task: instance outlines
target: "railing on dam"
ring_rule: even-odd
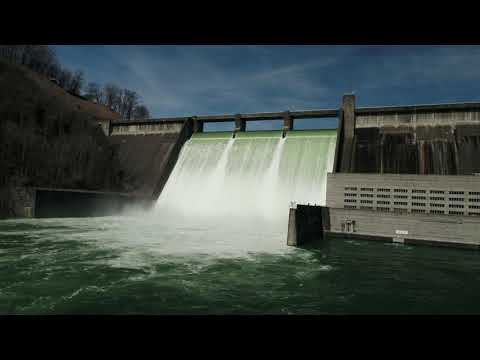
[[[354,94],[343,95],[341,108],[337,109],[324,109],[301,111],[293,111],[195,116],[127,121],[112,121],[109,125],[107,135],[139,135],[158,134],[163,135],[178,134],[187,126],[191,134],[204,132],[204,124],[234,122],[233,137],[238,133],[247,131],[246,123],[251,121],[283,120],[282,136],[286,136],[289,131],[294,129],[295,119],[319,119],[338,118],[336,150],[334,172],[378,171],[376,163],[384,160],[363,161],[372,157],[375,149],[383,143],[382,139],[388,136],[398,138],[408,146],[410,141],[434,141],[447,139],[453,136],[460,137],[466,133],[469,137],[473,134],[480,135],[480,102],[374,107],[356,107]],[[427,172],[428,162],[423,153],[418,153],[420,173]],[[470,173],[469,169],[447,171],[447,173]],[[367,144],[371,144],[367,155],[364,150]]]
[[[355,107],[355,95],[344,95],[341,108],[337,109],[324,109],[301,111],[267,112],[262,113],[207,115],[152,119],[121,121],[111,121],[109,135],[128,135],[170,133],[180,132],[182,123],[191,120],[193,127],[193,132],[203,132],[205,123],[235,122],[235,132],[246,131],[246,122],[250,121],[273,120],[283,120],[283,131],[293,130],[294,119],[309,119],[342,118],[344,112],[350,113],[349,119],[352,126],[346,126],[351,128],[390,125],[397,126],[410,125],[418,123],[433,124],[440,122],[455,121],[459,123],[467,124],[480,122],[480,102],[473,102],[396,106],[372,107]],[[339,122],[339,127],[343,126]]]

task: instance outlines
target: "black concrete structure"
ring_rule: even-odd
[[[287,245],[292,246],[300,246],[309,242],[322,239],[324,235],[324,231],[328,229],[329,224],[328,209],[320,206],[298,205],[289,209],[289,217],[287,241]]]
[[[34,203],[29,207],[33,209],[30,217],[43,218],[74,217],[84,217],[103,216],[118,215],[129,209],[140,209],[144,210],[149,208],[154,204],[150,197],[134,196],[130,194],[109,192],[87,191],[68,189],[32,188],[34,195],[33,199]]]
[[[237,132],[245,132],[246,130],[246,120],[242,118],[240,114],[236,114],[238,115],[235,115],[235,129],[233,135],[234,138]]]
[[[288,111],[287,110],[284,114],[283,119],[283,126],[282,137],[285,137],[289,131],[293,130],[293,118],[290,112]]]

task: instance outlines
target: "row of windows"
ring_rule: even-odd
[[[459,195],[463,195],[467,192],[463,191],[455,191],[435,190],[430,190],[430,194],[444,194]],[[392,190],[397,193],[403,193],[408,192],[408,189],[402,188],[396,188]],[[419,193],[424,194],[428,191],[424,189],[412,189],[411,192],[414,193]],[[359,189],[362,191],[372,192],[376,189],[369,187],[363,187]],[[391,189],[387,188],[376,188],[377,192],[391,192]],[[358,189],[357,187],[345,186],[344,189],[350,191],[357,191]],[[480,192],[473,192],[471,191],[467,194],[472,195],[480,196]]]
[[[424,200],[427,198],[424,196],[412,196],[411,198],[415,200]]]
[[[425,196],[413,196],[410,198],[417,200],[425,200],[428,198]],[[430,197],[430,200],[441,201],[445,201],[445,197]],[[407,199],[409,195],[395,195],[392,197],[396,198]],[[465,198],[448,198],[449,201],[465,201]],[[345,198],[346,197],[356,197],[357,195],[358,194],[352,193],[344,193]],[[391,196],[392,195],[384,194],[378,194],[377,197],[382,198],[390,198]],[[369,197],[371,198],[375,196],[372,194],[360,194],[360,197]],[[469,199],[470,202],[480,202],[480,198],[472,198],[474,199]]]
[[[412,202],[411,205],[419,207],[417,206],[423,207],[427,205],[427,203],[421,202]],[[449,204],[447,205],[451,208],[464,208],[464,204]],[[394,201],[393,203],[394,205],[398,205],[407,206],[409,202]],[[430,203],[429,205],[432,207],[445,207],[445,204],[439,203]],[[345,204],[346,203],[356,203],[358,199],[344,199]],[[378,205],[379,204],[389,204],[392,202],[388,201],[382,200],[377,200]],[[373,200],[372,200],[363,199],[359,202],[364,203],[372,204]],[[480,205],[469,205],[468,207],[471,209],[480,209]]]
[[[463,215],[465,214],[461,211],[450,211],[446,212],[443,210],[430,210],[431,215],[432,214],[438,214],[459,215]],[[402,208],[393,208],[393,212],[402,213],[408,213],[408,209]],[[411,213],[421,213],[426,214],[428,210],[422,209],[413,209],[412,208]],[[388,207],[380,207],[380,206],[376,208],[376,210],[382,212],[390,212],[390,208]],[[468,212],[468,215],[473,216],[480,216],[480,212]],[[360,209],[364,209],[373,210],[373,206],[360,206]],[[346,209],[356,209],[356,206],[346,205],[345,206]]]
[[[463,195],[467,192],[463,191],[455,191],[435,190],[430,190],[430,194],[444,194],[459,195]],[[408,189],[402,188],[396,188],[392,190],[397,193],[403,193],[408,192]],[[424,189],[412,189],[411,192],[414,193],[419,193],[424,194],[428,191]],[[357,191],[358,187],[346,186],[345,185],[344,190],[351,191]],[[391,192],[391,189],[387,188],[376,188],[377,192]],[[373,192],[375,188],[366,187],[362,187],[364,188],[360,188],[360,191],[364,191]],[[480,192],[471,191],[467,194],[472,195],[480,196]]]
[[[451,208],[464,208],[464,204],[449,204],[447,205]],[[418,206],[423,207],[427,205],[426,203],[418,202],[412,202],[411,205],[414,206]],[[445,204],[437,203],[430,203],[431,208],[432,207],[445,207]],[[409,202],[405,202],[395,201],[393,203],[394,205],[398,205],[407,206]],[[358,199],[344,199],[345,204],[346,203],[356,203]],[[382,200],[377,200],[378,205],[379,204],[389,204],[392,202],[388,201]],[[369,200],[363,199],[359,202],[363,203],[367,203],[372,204],[374,200]],[[469,205],[469,208],[474,209],[480,209],[480,205]]]
[[[411,212],[414,213],[424,213],[427,211],[424,209],[412,209]]]
[[[449,208],[464,208],[464,205],[458,204],[451,204],[450,203]],[[373,204],[373,201],[369,200],[361,200],[360,203],[365,204]],[[390,205],[390,202],[384,201],[378,201],[377,204],[382,205]],[[394,202],[394,205],[406,206],[407,204],[408,203],[402,202]],[[445,205],[443,204],[430,204],[431,207],[445,207]],[[425,204],[423,203],[413,203],[414,206],[425,206]],[[480,206],[470,206],[467,208],[472,209],[480,209]],[[356,201],[357,200],[348,199],[344,202],[355,203]],[[412,209],[412,212],[418,212],[415,210],[421,210],[419,209]],[[345,208],[351,208],[347,206],[349,205],[345,205]],[[355,206],[352,207],[355,208]]]
[[[466,193],[463,191],[449,191],[448,194],[453,195],[463,195]],[[412,193],[415,194],[421,193],[422,194],[426,194],[426,190],[414,189],[412,189]],[[445,194],[445,191],[441,190],[430,190],[430,194]],[[399,193],[405,193],[409,191],[406,189],[394,189],[394,192]],[[346,187],[345,186],[345,191],[356,191],[357,189],[358,188]],[[374,188],[362,188],[359,190],[373,192]],[[390,192],[390,189],[377,189],[378,192]],[[480,195],[480,192],[469,192],[470,195]],[[356,196],[353,193],[352,196]]]
[[[343,200],[346,202],[355,202],[355,199],[350,199],[347,197],[355,197],[355,194],[346,194],[344,195],[348,198]],[[460,202],[464,202],[466,200],[462,198],[449,198],[448,201]],[[430,197],[430,199],[428,200],[435,201],[445,201],[445,199],[444,198],[436,197]],[[417,196],[412,196],[412,200],[427,200],[425,197]],[[408,197],[406,196],[401,195],[397,195],[393,198],[400,199],[408,199]],[[377,198],[388,199],[391,197],[388,195],[378,195]],[[361,197],[373,198],[373,195],[369,194],[361,194]],[[414,206],[425,206],[420,204],[422,203],[417,202],[412,202],[413,207]],[[469,199],[469,202],[480,202],[480,199]],[[381,202],[384,203],[386,202]]]
[[[412,206],[426,206],[426,204],[424,203],[412,202]]]

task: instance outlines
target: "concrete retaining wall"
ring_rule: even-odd
[[[150,198],[132,196],[128,194],[74,190],[52,189],[32,189],[35,193],[34,216],[38,218],[77,217],[87,217],[117,215],[129,209],[147,209],[152,206],[153,202]]]
[[[328,229],[329,220],[328,213],[328,209],[319,206],[297,205],[297,208],[291,208],[289,214],[289,219],[287,241],[287,245],[292,246],[299,246],[309,242],[322,239],[323,236],[324,226]]]
[[[430,245],[443,245],[476,247],[480,246],[480,238],[478,234],[480,227],[480,218],[473,217],[442,215],[381,213],[365,210],[330,209],[330,231],[338,236],[345,234],[355,237],[374,238],[382,238],[388,241],[400,242],[423,243]],[[353,224],[347,231],[347,223]]]
[[[144,123],[126,122],[115,122],[111,124],[110,136],[123,135],[135,135],[158,134],[174,134],[180,132],[183,126],[183,122],[176,122],[159,121],[155,122]]]
[[[117,135],[109,137],[110,142],[115,145],[116,151],[123,168],[123,176],[129,179],[128,183],[132,183],[131,188],[127,190],[134,194],[139,195],[149,196],[155,199],[159,196],[176,162],[181,149],[183,145],[190,137],[192,133],[192,125],[190,121],[184,121],[179,128],[177,124],[168,130],[157,133],[150,133],[145,135],[136,133],[132,131],[129,135]]]

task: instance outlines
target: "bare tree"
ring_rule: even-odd
[[[73,75],[70,70],[66,69],[62,69],[59,74],[58,79],[59,85],[64,89],[69,90],[71,86],[71,83]]]
[[[0,57],[1,57],[7,60],[11,60],[11,55],[13,51],[15,46],[13,45],[0,45]]]
[[[136,119],[146,119],[150,118],[150,114],[148,108],[144,105],[137,105],[134,110],[134,113],[133,118]]]
[[[122,95],[122,104],[120,112],[123,118],[128,120],[132,118],[133,116],[134,109],[137,105],[138,104],[139,98],[138,94],[134,91],[126,89],[124,89]]]
[[[75,94],[80,95],[85,80],[83,71],[78,70],[74,73],[70,70],[61,66],[57,58],[55,51],[47,45],[0,45],[0,57],[14,63],[28,67],[34,71],[50,78],[55,78],[63,89]],[[122,89],[115,85],[110,83],[105,85],[102,89],[97,83],[89,83],[86,88],[86,95],[88,99],[105,105],[113,111],[119,112],[123,119],[142,118],[147,118],[150,116],[148,110],[145,105],[140,105],[140,95],[134,91],[127,89]]]
[[[87,86],[85,92],[85,97],[89,100],[95,102],[99,104],[104,104],[104,95],[102,90],[98,84],[93,82],[89,82]]]
[[[68,90],[73,93],[79,95],[81,90],[83,86],[84,78],[84,74],[82,70],[77,70],[74,74],[71,80],[70,86]]]
[[[117,86],[113,84],[109,83],[109,84],[105,85],[104,90],[105,104],[107,107],[113,111],[120,112],[121,105],[122,101],[122,93],[121,89]]]
[[[50,71],[51,72],[53,64],[58,64],[56,55],[53,49],[46,45],[0,45],[0,56],[14,63],[29,67],[29,68],[38,73],[45,74]]]
[[[58,79],[59,75],[61,71],[61,67],[57,59],[56,59],[50,63],[48,67],[47,66],[46,74],[49,78],[53,78]]]

